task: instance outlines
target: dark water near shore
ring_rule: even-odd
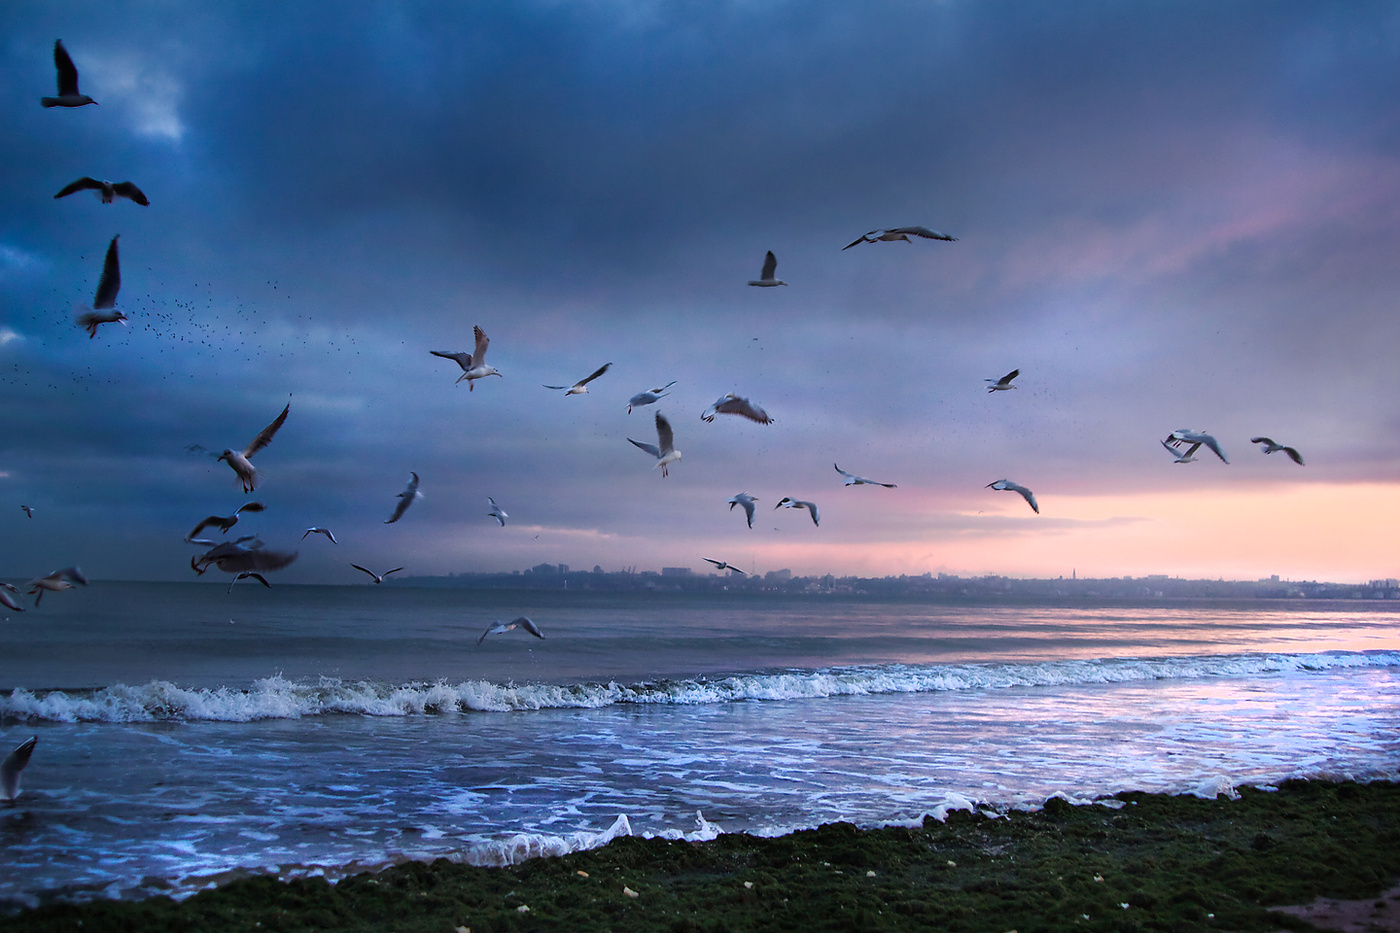
[[[16,807],[0,811],[0,839],[9,869],[0,880],[0,899],[27,904],[48,893],[78,896],[192,891],[218,872],[254,868],[293,873],[443,854],[489,864],[598,844],[614,831],[701,836],[720,830],[778,833],[839,818],[869,824],[907,820],[971,801],[994,806],[1032,805],[1057,792],[1080,799],[1127,789],[1207,793],[1298,776],[1397,777],[1400,767],[1400,614],[1381,603],[1203,602],[1160,604],[960,605],[797,598],[473,591],[390,587],[275,587],[100,583],[48,597],[38,611],[11,615],[0,629],[0,710],[7,747],[34,733],[41,738]],[[544,641],[517,631],[475,642],[490,621],[522,614],[539,623]]]

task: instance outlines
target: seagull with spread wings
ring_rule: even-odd
[[[463,372],[455,382],[459,383],[465,378],[469,384],[469,390],[473,390],[475,381],[492,375],[503,376],[500,372],[486,363],[484,358],[490,342],[487,336],[480,326],[474,326],[474,352],[470,354],[459,351],[429,351],[432,355],[456,361]]]
[[[813,502],[805,500],[798,500],[788,497],[784,497],[775,507],[775,509],[779,508],[800,509],[807,509],[815,525],[819,526],[819,511],[817,505]]]
[[[1262,449],[1265,454],[1271,454],[1279,451],[1283,452],[1298,465],[1305,465],[1302,457],[1295,448],[1278,444],[1269,437],[1251,437],[1251,443],[1263,445]]]
[[[362,566],[351,563],[352,567],[369,575],[375,584],[382,584],[385,578],[394,573],[403,570],[403,567],[398,567],[387,571],[382,574],[377,574],[370,570]]]
[[[571,386],[553,385],[547,385],[543,387],[554,390],[567,390],[565,395],[588,394],[587,384],[602,375],[611,367],[612,363],[608,362],[592,373]]]
[[[629,400],[627,412],[631,413],[633,408],[652,404],[669,394],[665,391],[677,383],[673,380],[665,385],[636,394]]]
[[[258,472],[250,462],[250,458],[268,445],[287,418],[290,406],[289,401],[281,413],[255,437],[251,443],[240,452],[232,449],[225,449],[217,459],[228,463],[238,477],[246,494],[255,490],[258,477]]]
[[[1019,369],[1014,369],[999,379],[988,378],[983,380],[992,384],[988,386],[988,392],[1004,391],[1016,388],[1017,387],[1011,383],[1020,373]]]
[[[882,486],[888,488],[896,488],[897,484],[879,482],[841,470],[836,464],[833,464],[834,468],[844,479],[843,485],[847,486],[865,484]]]
[[[60,39],[55,41],[53,56],[56,68],[58,97],[41,97],[41,105],[46,108],[59,107],[78,107],[90,104],[98,104],[92,98],[79,92],[79,73]]]
[[[655,423],[658,435],[658,445],[654,446],[628,438],[629,442],[658,459],[656,466],[661,468],[663,477],[668,476],[668,465],[672,462],[682,459],[681,453],[673,448],[673,431],[669,422],[659,411],[655,416]]]
[[[118,247],[119,234],[111,239],[105,258],[103,269],[94,298],[92,309],[78,316],[76,325],[88,330],[90,339],[96,336],[98,326],[104,323],[125,323],[128,319],[123,313],[113,310],[121,282]]]
[[[911,242],[908,236],[912,235],[924,238],[955,242],[958,238],[920,226],[905,226],[903,227],[875,230],[868,232],[843,248],[848,249],[860,243],[890,242],[897,241]]]
[[[713,422],[716,414],[736,414],[761,424],[771,424],[773,419],[759,406],[753,403],[749,399],[740,397],[733,393],[726,393],[701,414],[701,419],[709,423]]]
[[[480,645],[488,635],[501,634],[521,627],[530,634],[541,639],[545,637],[534,622],[527,617],[521,616],[507,623],[498,621],[486,629],[476,643]]]
[[[232,515],[226,516],[208,516],[193,528],[186,536],[187,543],[207,527],[218,526],[221,532],[225,533],[238,522],[240,513],[245,512],[261,512],[266,510],[265,504],[254,501],[243,504]]]
[[[708,558],[701,558],[714,565],[719,570],[729,570],[740,575],[747,575],[743,570],[727,562]]]
[[[1225,463],[1229,463],[1216,438],[1208,433],[1195,431],[1187,429],[1177,429],[1170,434],[1165,441],[1173,447],[1179,447],[1182,443],[1189,444],[1203,444],[1213,452]]]
[[[493,497],[488,496],[488,503],[490,507],[487,515],[495,519],[500,527],[504,527],[509,516],[495,501]]]
[[[131,181],[115,182],[100,180],[85,176],[69,184],[54,195],[54,199],[63,198],[78,191],[91,190],[98,192],[101,202],[105,204],[113,203],[115,197],[119,196],[130,200],[142,206],[149,206],[149,201],[142,191]]]
[[[746,492],[741,492],[727,500],[731,512],[735,505],[742,506],[746,514],[748,527],[752,530],[753,524],[753,520],[757,498],[749,496]]]
[[[383,521],[387,524],[397,522],[405,513],[411,504],[423,495],[418,491],[419,481],[419,475],[411,471],[411,479],[404,491],[398,494],[399,500],[390,519]]]
[[[786,286],[787,282],[775,279],[777,261],[774,253],[770,250],[766,254],[765,260],[758,280],[751,280],[746,284],[750,286],[763,287]]]
[[[1020,494],[1034,511],[1039,515],[1039,509],[1034,494],[1029,488],[1006,479],[1002,479],[989,484],[985,487],[1003,491],[1012,491]]]

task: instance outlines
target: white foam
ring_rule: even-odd
[[[254,681],[249,688],[187,688],[162,680],[139,686],[119,684],[93,691],[76,692],[15,690],[0,699],[0,717],[36,720],[130,722],[170,720],[247,721],[337,714],[411,716],[450,712],[507,712],[570,708],[599,708],[619,704],[696,705],[878,694],[1000,689],[1309,673],[1348,668],[1400,666],[1400,651],[1104,659],[1012,664],[992,663],[914,666],[901,664],[741,674],[713,679],[668,680],[622,685],[616,683],[544,684],[497,684],[486,681],[386,684],[325,678],[315,682],[291,681],[277,675]]]

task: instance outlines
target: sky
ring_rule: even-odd
[[[874,576],[923,573],[1366,580],[1400,575],[1400,313],[1400,7],[1388,2],[774,2],[187,3],[119,2],[0,4],[0,412],[0,577],[30,578],[76,563],[95,579],[194,580],[185,536],[200,519],[262,501],[231,530],[300,554],[273,582],[368,583],[350,563],[412,575],[517,570],[545,562],[612,571],[728,561],[749,571]],[[123,325],[78,329],[113,235],[120,234]],[[290,402],[288,421],[253,461],[262,475],[248,496],[216,452],[246,446]],[[96,106],[51,109],[54,40],[64,41]],[[469,385],[429,350],[471,351],[474,325],[490,335],[489,362],[504,374]],[[1159,442],[1178,427],[1212,432],[1229,458],[1175,464]],[[151,206],[53,194],[83,175],[138,184]],[[665,477],[628,438],[656,444],[655,411],[670,419],[682,458]],[[959,239],[846,245],[868,230],[920,224]],[[729,391],[761,404],[775,423],[698,415]],[[423,493],[398,523],[385,524],[413,471]],[[1034,489],[1041,511],[986,484],[1005,477]],[[770,249],[785,287],[749,288]],[[742,490],[759,499],[753,530],[725,501]],[[674,380],[669,397],[628,414],[630,396]],[[1305,467],[1249,442],[1262,434],[1300,450]],[[549,391],[611,363],[583,396]],[[822,523],[776,505],[784,496],[817,502]],[[833,465],[898,487],[843,486]],[[985,380],[1015,370],[1017,389],[989,394]],[[487,516],[489,495],[510,515],[503,529]]]

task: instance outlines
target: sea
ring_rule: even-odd
[[[0,617],[0,754],[36,735],[39,739],[16,802],[0,806],[0,910],[62,900],[183,896],[243,874],[338,877],[416,858],[500,865],[602,845],[621,834],[702,840],[733,831],[772,836],[837,820],[868,826],[912,824],[959,809],[1039,808],[1051,796],[1111,806],[1110,794],[1134,790],[1215,796],[1298,778],[1400,780],[1400,606],[1384,601],[1253,600],[945,601],[878,599],[856,595],[485,590],[386,585],[265,587],[217,580],[182,583],[91,582]],[[522,629],[481,637],[491,623],[523,615],[536,622],[543,640]]]

